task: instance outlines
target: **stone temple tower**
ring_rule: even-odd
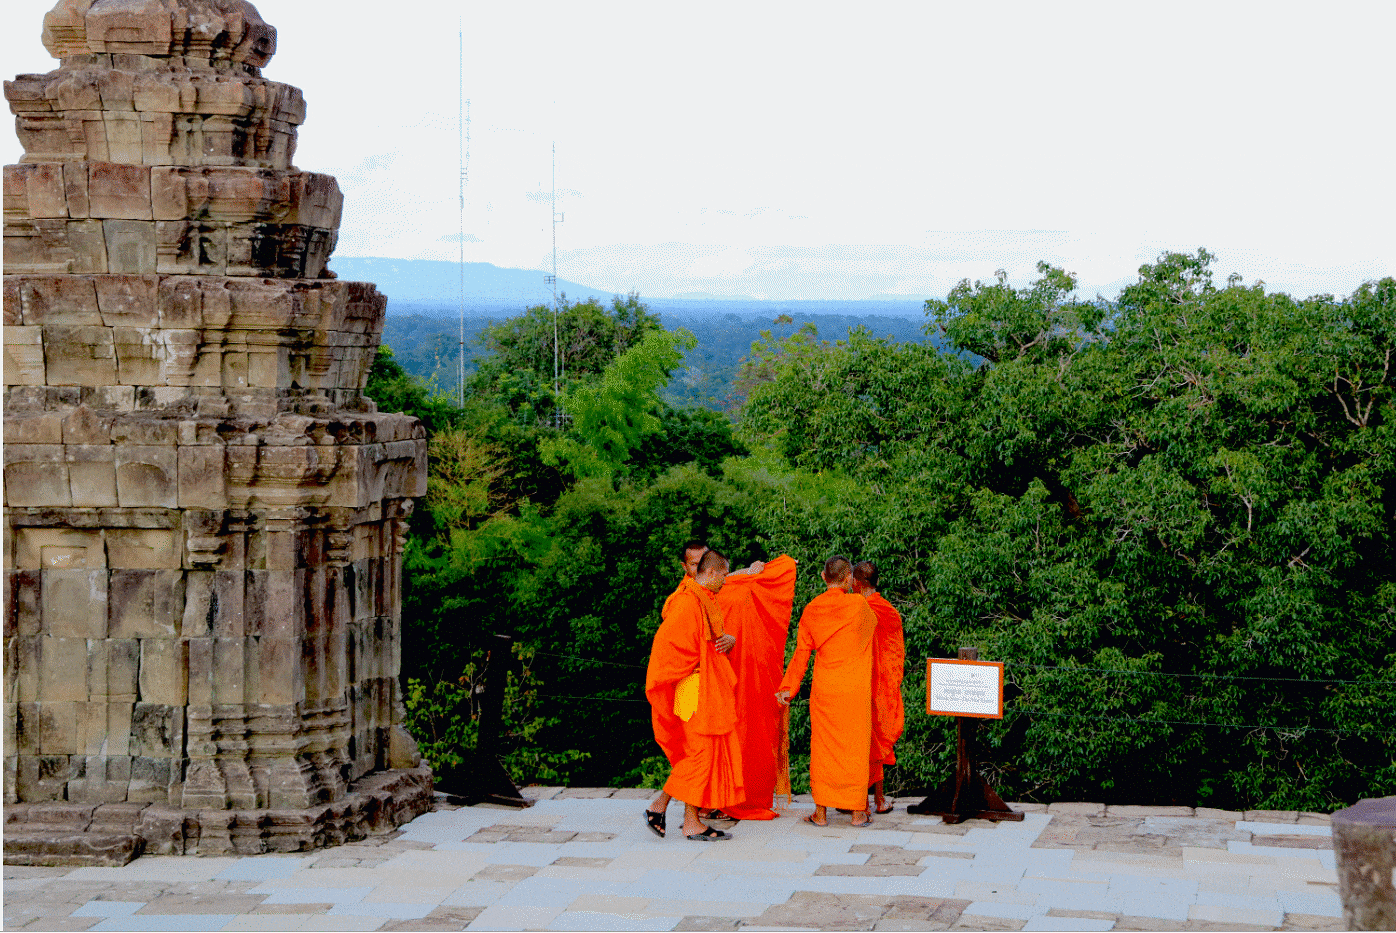
[[[402,725],[399,667],[401,553],[413,497],[425,493],[426,448],[422,426],[411,417],[379,413],[362,393],[381,333],[386,300],[371,284],[340,282],[328,268],[343,200],[334,178],[291,165],[305,108],[299,89],[260,77],[276,46],[276,33],[246,0],[62,0],[43,19],[43,42],[61,66],[46,75],[21,75],[4,86],[25,156],[4,169],[4,746],[5,858],[12,862],[120,863],[144,851],[186,853],[286,851],[341,841],[408,820],[430,806],[431,778]]]

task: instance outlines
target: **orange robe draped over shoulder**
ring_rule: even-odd
[[[777,815],[772,808],[777,779],[777,763],[781,733],[781,709],[774,696],[780,682],[793,601],[797,567],[795,559],[784,554],[767,563],[759,574],[730,574],[716,599],[723,610],[724,630],[737,638],[728,656],[737,675],[737,732],[742,750],[743,775],[746,797],[742,803],[724,808],[729,815],[746,820],[774,819]]]
[[[711,592],[687,577],[665,604],[661,626],[655,636],[647,670],[646,696],[651,705],[655,738],[672,766],[664,790],[674,798],[703,808],[726,807],[743,800],[741,749],[736,731],[735,674],[727,657],[715,651],[713,634],[722,630],[721,610]],[[698,706],[687,723],[674,714],[675,687],[696,668],[700,669]]]
[[[869,786],[883,779],[885,765],[896,764],[894,746],[904,731],[904,704],[901,690],[905,663],[904,635],[901,617],[895,608],[878,593],[874,592],[865,597],[877,620],[873,653],[873,716],[870,761]]]
[[[868,771],[872,738],[872,692],[873,642],[877,621],[865,598],[833,587],[810,602],[802,614],[798,627],[797,645],[779,689],[796,694],[802,681],[812,652],[816,654],[810,699],[811,739],[810,784],[816,805],[864,811],[867,807]]]

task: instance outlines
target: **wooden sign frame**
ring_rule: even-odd
[[[1003,719],[1004,667],[1003,662],[995,662],[960,659],[942,659],[930,658],[927,662],[926,685],[926,705],[928,714],[961,717],[993,719]],[[977,713],[932,708],[932,667],[939,664],[952,665],[964,665],[982,667],[992,667],[997,669],[997,709],[995,713]]]

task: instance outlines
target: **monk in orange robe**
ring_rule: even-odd
[[[904,704],[901,690],[905,664],[904,634],[900,613],[877,591],[878,571],[873,561],[861,561],[853,567],[852,578],[854,592],[864,597],[877,620],[873,652],[873,696],[869,783],[873,791],[875,812],[888,813],[893,808],[886,805],[884,793],[884,766],[896,764],[894,746],[904,731]]]
[[[796,560],[783,554],[768,563],[752,565],[760,570],[731,572],[718,596],[726,632],[736,637],[736,643],[728,656],[737,675],[737,730],[742,750],[743,780],[747,796],[743,803],[724,808],[726,815],[739,820],[769,820],[780,816],[773,808],[777,779],[777,766],[782,735],[780,706],[770,701],[781,679],[796,578]]]
[[[667,612],[670,603],[678,595],[686,590],[685,584],[695,578],[699,561],[709,549],[705,542],[693,538],[680,547],[678,562],[683,571],[683,576],[675,590],[666,600],[662,612]],[[665,832],[664,814],[672,798],[667,793],[661,792],[660,796],[652,803],[648,813],[659,813],[659,818],[649,817],[651,830],[662,837]],[[760,573],[765,566],[763,562],[755,561],[747,568],[729,573],[727,579],[732,580],[748,575]],[[716,641],[719,652],[728,653],[732,649],[736,631],[728,631]],[[717,809],[701,812],[699,817],[725,819],[733,819],[727,813]],[[788,606],[786,612],[788,618],[789,611]]]
[[[852,586],[851,562],[838,555],[827,560],[822,576],[827,589],[806,606],[799,623],[796,649],[775,697],[785,706],[801,686],[811,653],[816,653],[810,701],[811,739],[810,783],[816,810],[803,819],[816,825],[827,825],[827,807],[850,809],[855,827],[868,824],[868,767],[872,738],[872,690],[873,642],[877,621],[866,600],[850,591]]]
[[[679,589],[665,604],[661,626],[655,636],[646,677],[646,695],[651,705],[655,738],[671,764],[671,774],[660,796],[646,810],[646,821],[659,835],[664,835],[664,811],[669,800],[676,797],[685,803],[684,837],[700,841],[730,839],[732,835],[707,826],[698,819],[699,808],[726,807],[743,801],[741,750],[736,731],[735,674],[726,655],[736,640],[724,632],[721,610],[716,598],[725,581],[729,562],[716,551],[709,550],[700,557],[693,580],[686,577]],[[695,670],[699,671],[696,705],[687,721],[681,717],[675,703],[677,689]]]

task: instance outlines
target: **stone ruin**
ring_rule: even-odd
[[[297,170],[291,163],[305,106],[299,89],[260,77],[276,46],[276,33],[246,0],[62,0],[43,20],[43,42],[61,66],[4,84],[25,156],[4,169],[4,850],[7,863],[120,864],[143,852],[202,854],[301,850],[390,829],[430,808],[432,780],[403,724],[399,666],[401,556],[413,498],[426,492],[424,428],[413,417],[380,413],[362,394],[381,334],[386,300],[371,284],[338,281],[328,267],[343,203],[334,177]]]

